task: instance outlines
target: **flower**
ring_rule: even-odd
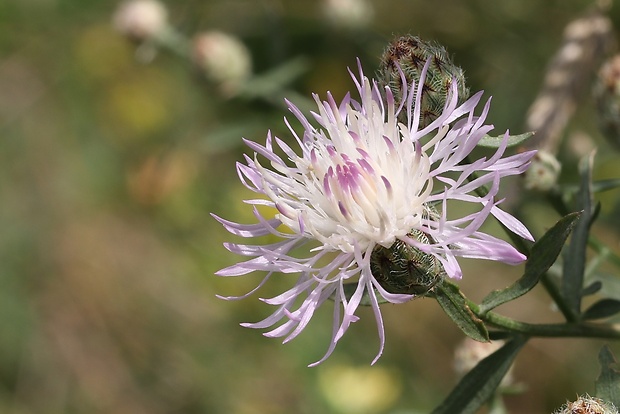
[[[286,124],[300,148],[300,154],[281,139],[268,133],[265,145],[243,140],[255,154],[237,165],[238,175],[245,186],[262,197],[245,201],[253,206],[256,224],[238,224],[213,215],[233,235],[249,238],[275,234],[281,241],[266,245],[226,243],[226,249],[249,259],[216,272],[221,276],[240,276],[256,271],[266,272],[266,276],[256,289],[240,297],[220,297],[226,299],[242,299],[255,292],[275,273],[299,275],[294,286],[280,295],[261,300],[278,308],[268,318],[256,323],[245,323],[241,326],[264,329],[284,322],[264,335],[271,337],[285,337],[284,342],[292,340],[306,327],[316,310],[329,299],[334,300],[334,322],[331,343],[324,357],[310,366],[324,362],[351,324],[359,319],[355,314],[360,302],[368,300],[374,311],[381,345],[373,365],[383,352],[385,337],[379,302],[403,303],[419,295],[392,291],[381,283],[371,269],[373,251],[392,248],[396,244],[410,246],[437,262],[447,277],[459,279],[463,276],[456,257],[478,258],[518,264],[526,258],[508,243],[479,230],[488,215],[492,215],[514,233],[531,240],[532,236],[523,224],[498,206],[502,200],[495,200],[501,178],[525,172],[534,151],[504,157],[509,132],[491,158],[467,159],[478,142],[493,127],[484,124],[490,99],[478,117],[473,113],[481,98],[481,91],[459,106],[456,82],[452,82],[451,90],[442,113],[427,126],[420,128],[420,99],[429,60],[423,70],[419,81],[406,86],[398,106],[389,87],[382,88],[364,75],[360,65],[358,78],[351,74],[360,97],[358,102],[348,93],[339,105],[329,92],[325,101],[314,95],[319,111],[312,114],[318,126],[314,126],[295,105],[287,101],[290,110],[304,128],[300,135],[285,118]],[[479,207],[477,212],[455,218],[448,215],[452,199]],[[260,205],[278,209],[274,217],[265,217],[257,210]],[[306,258],[292,253],[308,242],[317,245],[308,249]],[[474,195],[475,189],[489,184],[488,195]],[[353,293],[346,294],[345,282],[357,283]],[[400,112],[406,114],[407,124],[398,122]]]

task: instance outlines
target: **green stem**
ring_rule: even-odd
[[[551,297],[564,317],[568,322],[575,322],[579,320],[579,316],[574,313],[571,307],[567,304],[562,295],[559,288],[555,282],[551,278],[548,272],[545,272],[542,276],[540,280],[543,286]]]
[[[571,322],[564,324],[532,324],[518,321],[498,314],[493,312],[488,312],[484,315],[480,315],[478,305],[468,300],[468,305],[473,312],[487,323],[498,328],[532,337],[583,337],[613,339],[620,339],[620,325],[598,324],[585,322],[577,323]]]

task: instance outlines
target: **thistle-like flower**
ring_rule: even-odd
[[[287,105],[304,129],[299,133],[285,120],[300,149],[295,150],[283,140],[268,133],[265,146],[245,139],[254,155],[237,164],[238,175],[245,186],[261,197],[245,201],[253,206],[257,224],[239,224],[214,216],[232,234],[249,238],[272,235],[282,240],[268,245],[226,243],[226,249],[250,259],[218,271],[220,276],[238,276],[257,271],[266,272],[266,276],[256,289],[241,297],[222,297],[226,299],[242,299],[255,292],[275,273],[296,275],[291,288],[278,296],[261,300],[276,307],[275,312],[261,322],[241,324],[253,328],[277,327],[264,334],[269,337],[285,337],[284,342],[290,341],[301,333],[319,307],[330,299],[334,301],[334,321],[331,343],[324,357],[310,366],[320,364],[329,356],[352,322],[357,321],[356,310],[364,300],[372,306],[379,331],[380,347],[374,364],[384,349],[384,331],[379,302],[403,303],[427,292],[444,276],[460,280],[462,273],[456,257],[485,259],[517,264],[526,259],[512,245],[479,230],[490,214],[516,234],[528,239],[533,238],[523,224],[499,208],[501,201],[496,199],[501,178],[525,172],[534,151],[504,157],[509,133],[492,156],[473,160],[466,159],[478,143],[493,127],[484,124],[490,101],[486,102],[480,114],[473,114],[483,92],[481,91],[460,105],[457,82],[453,82],[442,112],[429,124],[421,127],[421,97],[429,60],[420,75],[419,81],[403,82],[402,98],[396,101],[390,88],[367,78],[359,68],[359,78],[351,72],[360,100],[355,100],[348,93],[339,105],[329,92],[325,101],[314,95],[319,111],[312,114],[315,123],[309,121],[293,103]],[[460,217],[450,210],[452,200],[478,207],[476,212]],[[263,217],[257,206],[274,207],[274,217]],[[488,186],[486,196],[474,194],[475,189]],[[298,247],[310,243],[305,255]]]

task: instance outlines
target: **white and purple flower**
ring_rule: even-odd
[[[254,328],[276,327],[264,335],[271,337],[285,337],[284,342],[292,340],[305,328],[318,308],[330,298],[334,301],[334,320],[332,340],[325,357],[310,366],[320,364],[329,356],[352,322],[357,320],[356,311],[363,297],[370,297],[379,331],[380,349],[373,363],[380,357],[384,346],[384,331],[379,302],[403,303],[412,299],[416,294],[389,293],[371,272],[371,254],[376,247],[390,248],[396,241],[412,246],[439,261],[448,278],[461,279],[462,273],[456,257],[477,258],[519,264],[526,258],[507,242],[480,231],[481,226],[490,214],[516,234],[530,240],[532,236],[521,222],[498,207],[502,200],[495,200],[501,178],[522,173],[527,169],[533,151],[504,157],[508,136],[507,132],[502,144],[490,158],[467,159],[471,152],[493,126],[484,124],[490,101],[486,102],[480,116],[473,113],[481,98],[481,91],[459,106],[456,81],[452,85],[442,114],[427,126],[420,128],[420,101],[428,63],[417,84],[413,82],[403,93],[398,106],[389,88],[382,89],[360,71],[359,78],[352,76],[360,97],[358,102],[347,94],[339,105],[328,92],[325,102],[314,95],[319,113],[312,113],[316,127],[289,101],[289,108],[304,128],[300,135],[285,121],[301,150],[295,150],[269,132],[265,145],[245,140],[254,153],[253,157],[246,156],[246,164],[238,163],[237,170],[243,184],[262,198],[245,201],[253,206],[257,224],[239,224],[214,216],[230,233],[249,238],[275,234],[282,241],[267,245],[226,243],[226,249],[250,259],[218,271],[219,276],[238,276],[257,271],[266,272],[266,276],[256,289],[243,296],[223,299],[242,299],[255,292],[276,272],[297,275],[294,286],[278,296],[261,300],[278,308],[261,322],[242,324]],[[447,218],[452,200],[478,205],[478,211],[463,217]],[[315,242],[308,248],[307,257],[294,257],[291,251],[308,242]],[[274,217],[263,217],[256,206],[271,206],[278,210]],[[344,282],[358,282],[354,294],[345,295]],[[474,190],[483,186],[489,187],[487,196],[477,195]],[[425,243],[411,236],[412,232],[427,235]],[[397,120],[407,119],[406,125]]]

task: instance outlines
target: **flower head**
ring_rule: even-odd
[[[517,219],[499,208],[501,200],[495,200],[501,178],[525,172],[533,152],[504,156],[508,136],[492,156],[473,160],[466,159],[492,126],[483,124],[490,106],[488,100],[480,115],[473,114],[482,92],[458,105],[457,82],[453,83],[442,113],[426,126],[420,127],[420,101],[429,60],[423,70],[418,83],[406,84],[398,105],[389,87],[381,88],[359,70],[359,77],[352,75],[360,100],[347,96],[338,104],[329,92],[325,101],[314,95],[319,111],[312,114],[316,126],[294,105],[288,101],[289,109],[302,125],[301,134],[285,121],[299,148],[295,150],[284,141],[269,132],[265,145],[245,140],[255,154],[237,165],[239,177],[246,186],[262,197],[245,201],[253,206],[257,224],[238,224],[215,216],[230,233],[249,238],[272,234],[282,240],[268,245],[226,243],[226,249],[250,259],[218,271],[220,276],[238,276],[257,271],[266,272],[266,276],[255,290],[235,299],[247,297],[265,283],[273,273],[296,274],[297,278],[293,287],[282,294],[262,301],[277,307],[275,312],[260,322],[242,324],[254,328],[276,327],[264,335],[271,337],[285,337],[284,342],[294,339],[307,325],[316,310],[329,299],[334,300],[334,322],[331,343],[325,356],[313,365],[319,364],[329,356],[352,322],[357,320],[356,311],[361,302],[368,300],[374,311],[380,338],[380,350],[373,363],[380,357],[384,344],[384,331],[379,302],[403,303],[427,291],[432,285],[409,290],[397,288],[389,281],[391,270],[383,275],[375,260],[390,261],[390,257],[409,245],[416,256],[424,256],[427,269],[435,268],[443,276],[459,279],[463,276],[456,257],[479,258],[516,264],[526,258],[508,243],[480,231],[481,226],[490,214],[518,235],[531,239],[530,233]],[[452,217],[448,214],[452,200],[477,205],[477,211],[462,217]],[[293,254],[293,250],[308,242],[315,242],[304,258]],[[256,207],[268,205],[278,210],[274,217],[264,217]],[[482,196],[473,193],[480,186],[488,186],[488,195]],[[424,275],[416,269],[419,262],[409,258],[405,264]],[[352,282],[355,288],[352,294],[345,287],[345,282]]]

